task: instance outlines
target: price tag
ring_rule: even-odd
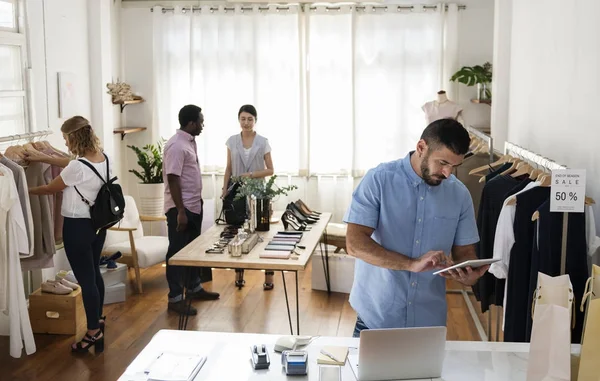
[[[551,197],[550,212],[569,212],[584,213],[586,178],[586,169],[567,169],[565,170],[552,170]]]

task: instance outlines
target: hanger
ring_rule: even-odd
[[[512,162],[513,165],[509,168],[500,174],[501,175],[506,175],[510,173],[511,173],[517,169],[517,165],[523,161],[519,158],[513,158],[512,161],[510,159],[509,162]]]
[[[533,168],[528,163],[524,162],[520,162],[516,167],[517,170],[513,173],[512,172],[511,177],[515,178],[524,175],[529,175],[529,173]]]
[[[469,172],[469,175],[474,175],[485,170],[489,170],[490,167],[496,167],[505,163],[513,156],[508,155],[504,155],[501,157],[496,161],[490,164],[481,166],[473,169]]]

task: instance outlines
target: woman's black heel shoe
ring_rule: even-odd
[[[95,354],[102,353],[104,350],[104,337],[101,329],[93,336],[91,336],[87,333],[81,341],[77,343],[75,348],[71,347],[72,352],[79,353],[87,353],[91,347],[95,348]],[[86,343],[87,345],[83,347],[82,343]]]
[[[288,231],[288,227],[290,227],[294,230],[299,231],[305,231],[310,229],[306,229],[306,224],[304,223],[300,223],[295,217],[289,210],[286,210],[282,216],[282,221],[284,225],[284,229]]]

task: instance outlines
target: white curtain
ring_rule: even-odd
[[[192,103],[202,107],[205,118],[205,127],[201,137],[197,139],[201,164],[204,171],[223,171],[226,163],[226,153],[225,142],[229,136],[240,132],[237,114],[242,104],[254,104],[258,112],[256,131],[268,138],[273,149],[273,158],[277,172],[297,171],[299,164],[299,147],[297,143],[300,132],[300,59],[299,16],[295,7],[279,12],[274,7],[264,10],[255,9],[243,12],[238,5],[234,11],[221,6],[216,9],[206,5],[198,11],[183,13],[181,9],[163,13],[161,7],[154,7],[154,45],[155,123],[160,135],[167,138],[173,135],[178,127],[177,115],[180,108],[186,104]]]
[[[351,193],[365,171],[383,162],[400,158],[413,149],[426,124],[421,105],[435,98],[437,90],[444,89],[451,92],[449,77],[457,68],[458,7],[451,3],[444,12],[444,4],[438,4],[436,10],[417,5],[408,10],[389,5],[387,10],[369,6],[365,8],[347,5],[331,8],[319,6],[303,12],[292,6],[288,12],[271,6],[267,11],[255,7],[251,10],[202,7],[200,11],[182,13],[182,9],[164,13],[157,6],[154,11],[155,128],[165,137],[170,137],[178,127],[177,113],[184,104],[193,103],[203,107],[206,119],[204,132],[198,140],[203,171],[223,171],[226,159],[224,143],[227,137],[238,132],[237,111],[242,104],[253,103],[258,109],[257,131],[271,141],[275,171],[280,175],[280,185],[297,184],[300,189],[275,201],[278,209],[284,208],[289,200],[301,198],[315,209],[334,212],[333,221],[340,222],[350,201]],[[298,178],[310,174],[315,177]]]

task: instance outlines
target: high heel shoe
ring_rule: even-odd
[[[289,210],[286,210],[282,216],[282,220],[284,227],[285,230],[288,230],[288,226],[289,227],[294,230],[299,231],[306,231],[311,229],[307,229],[307,225],[304,223],[300,223],[295,217]]]
[[[306,215],[312,217],[319,220],[320,214],[315,213],[308,210],[298,201],[297,201],[293,204],[297,205],[295,206]]]
[[[287,211],[288,211],[293,215],[295,216],[298,221],[302,223],[313,224],[317,222],[316,220],[309,218],[305,216],[297,209],[293,203],[289,203],[287,207]]]
[[[101,322],[99,321],[100,329],[104,334],[105,328],[106,316],[100,316],[100,319],[98,320],[102,320]]]
[[[318,221],[320,217],[307,214],[300,208],[294,203],[290,203],[287,207],[297,212],[296,214],[300,214],[301,216],[305,217],[308,223],[315,223]],[[309,221],[313,221],[314,222],[309,222]]]
[[[104,338],[102,330],[98,330],[98,331],[93,337],[86,333],[86,334],[82,340],[76,344],[76,347],[71,347],[72,352],[79,353],[87,353],[91,347],[94,347],[96,354],[104,352]],[[82,343],[86,343],[88,345],[83,347]]]
[[[319,215],[323,213],[321,212],[315,211],[311,209],[300,199],[298,199],[297,202],[301,204],[303,208],[305,208],[308,212],[313,213]]]

